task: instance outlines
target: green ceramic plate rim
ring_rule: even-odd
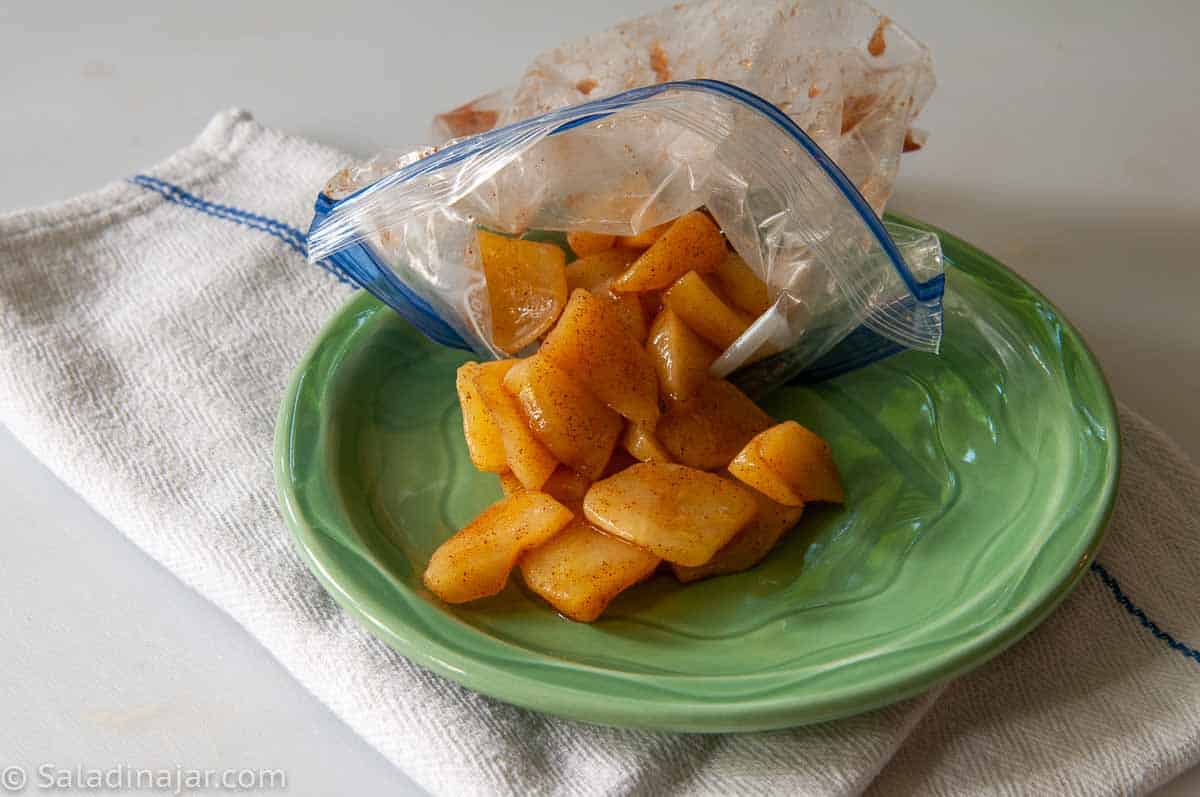
[[[1120,470],[1121,450],[1118,414],[1108,381],[1083,337],[1056,306],[1025,279],[977,247],[937,227],[896,213],[888,216],[898,222],[938,233],[949,262],[960,252],[1011,278],[1052,309],[1065,331],[1069,332],[1103,389],[1102,423],[1113,432],[1108,438],[1105,481],[1087,519],[1087,540],[1076,564],[1058,583],[1043,588],[1031,607],[1011,613],[971,639],[894,677],[878,677],[868,685],[830,689],[815,700],[811,695],[786,693],[749,701],[696,700],[667,697],[658,702],[554,685],[467,656],[410,628],[398,630],[382,622],[368,607],[372,600],[330,560],[318,553],[322,545],[342,545],[317,529],[305,518],[290,479],[290,455],[294,413],[300,388],[323,338],[372,301],[366,294],[351,298],[323,327],[290,378],[278,416],[274,445],[274,470],[282,514],[302,559],[332,597],[370,632],[405,657],[471,689],[526,708],[593,723],[688,732],[722,732],[779,729],[835,719],[875,709],[914,696],[980,666],[1024,637],[1052,612],[1071,591],[1096,557],[1115,503]]]

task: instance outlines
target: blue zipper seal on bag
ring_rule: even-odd
[[[456,331],[434,311],[427,301],[411,290],[377,255],[374,249],[366,242],[360,242],[343,248],[326,259],[352,283],[366,290],[392,308],[430,340],[449,347],[470,350],[470,347]],[[310,230],[326,217],[336,203],[324,194],[319,194],[315,208],[316,212]]]

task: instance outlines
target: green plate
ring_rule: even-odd
[[[842,717],[900,700],[977,666],[1026,634],[1063,599],[1092,560],[1113,502],[1119,463],[1118,421],[1103,375],[1077,333],[1044,297],[993,258],[942,232],[948,264],[944,346],[940,357],[911,351],[819,385],[781,389],[765,403],[775,418],[795,418],[829,440],[846,485],[846,507],[813,509],[763,564],[750,572],[683,586],[662,575],[625,593],[591,626],[565,620],[524,590],[517,577],[498,597],[459,607],[444,606],[421,585],[420,574],[434,548],[501,494],[495,476],[474,472],[466,452],[454,387],[455,368],[469,355],[432,344],[369,295],[358,295],[329,322],[297,370],[285,396],[277,428],[275,462],[283,514],[307,563],[329,592],[372,633],[409,658],[474,690],[532,709],[598,723],[705,732],[779,728]]]

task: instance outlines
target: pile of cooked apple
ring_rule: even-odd
[[[512,354],[539,344],[532,356],[461,365],[456,378],[467,446],[474,466],[499,475],[505,496],[436,549],[423,576],[426,586],[447,603],[460,603],[499,593],[516,567],[528,588],[572,620],[593,622],[617,594],[648,577],[664,563],[681,582],[746,570],[760,562],[800,517],[805,502],[841,502],[845,496],[826,441],[794,421],[776,422],[731,383],[708,374],[713,361],[771,304],[768,288],[729,246],[712,218],[701,209],[632,237],[570,232],[566,241],[578,259],[568,264],[566,250],[554,244],[478,232],[479,253],[487,284],[494,344]]]

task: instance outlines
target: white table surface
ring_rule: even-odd
[[[906,157],[893,207],[951,229],[999,257],[1041,287],[1082,330],[1105,366],[1117,395],[1171,432],[1192,457],[1200,460],[1200,266],[1200,210],[1198,6],[1189,0],[1127,5],[1080,0],[973,3],[890,0],[881,7],[931,45],[941,84],[921,122],[933,133],[925,151]],[[63,198],[148,167],[190,139],[216,110],[235,105],[251,109],[263,122],[358,153],[422,142],[430,115],[516,78],[531,53],[658,4],[633,0],[586,4],[379,2],[273,2],[28,3],[0,9],[0,212]],[[284,768],[293,794],[415,793],[417,789],[306,692],[241,628],[144,556],[0,429],[0,500],[5,551],[0,563],[0,710],[0,765]],[[1161,791],[1169,795],[1200,794],[1200,771],[1193,771]]]

